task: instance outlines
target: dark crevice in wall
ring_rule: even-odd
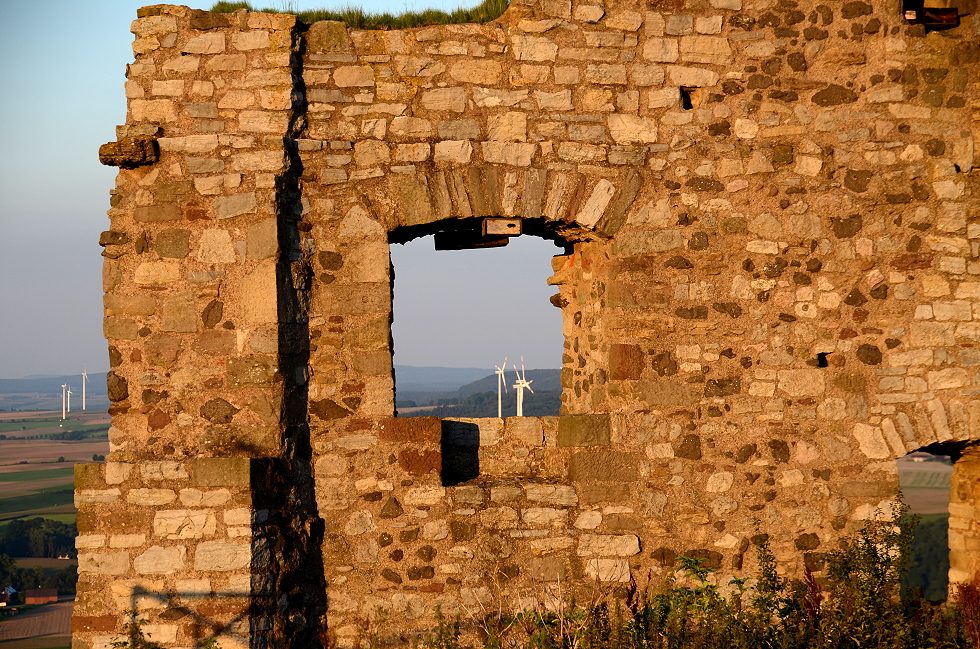
[[[292,59],[293,101],[288,137],[284,139],[285,171],[276,178],[276,204],[280,255],[277,262],[279,373],[283,382],[283,399],[281,407],[282,457],[253,462],[252,488],[255,513],[253,551],[253,599],[252,622],[253,647],[297,648],[324,647],[326,640],[326,589],[321,547],[325,528],[316,504],[308,414],[308,393],[307,374],[310,353],[308,315],[311,266],[302,253],[302,193],[300,182],[303,169],[296,142],[306,129],[306,103],[302,61],[304,42],[298,30],[294,30]]]
[[[480,218],[454,218],[425,224],[410,226],[401,226],[389,232],[389,244],[403,244],[418,238],[443,233],[459,231],[477,227],[481,220]],[[522,236],[528,235],[535,236],[554,242],[562,251],[555,254],[572,254],[574,242],[568,240],[556,229],[564,223],[546,221],[543,219],[522,219]]]

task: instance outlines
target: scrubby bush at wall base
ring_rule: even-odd
[[[319,21],[327,20],[343,22],[353,29],[402,29],[441,24],[484,23],[494,20],[504,13],[508,5],[508,0],[485,0],[481,4],[469,9],[457,9],[450,13],[437,10],[427,10],[420,12],[407,12],[396,15],[385,13],[376,14],[364,12],[361,8],[348,6],[335,11],[325,9],[305,11],[298,11],[275,9],[254,9],[249,2],[217,2],[211,8],[211,12],[228,13],[242,9],[273,13],[288,13],[295,14],[301,22],[309,24]]]
[[[839,549],[823,556],[824,575],[819,579],[807,568],[802,581],[788,581],[779,575],[765,534],[754,538],[760,569],[754,578],[732,578],[727,597],[702,560],[680,557],[677,574],[669,576],[658,590],[644,592],[633,582],[624,598],[614,599],[600,592],[589,604],[563,603],[524,611],[507,620],[473,620],[484,648],[525,647],[536,649],[867,649],[980,648],[980,590],[973,584],[960,587],[948,603],[936,605],[922,598],[920,590],[901,598],[902,577],[909,561],[917,517],[906,516],[907,510],[897,507],[890,519],[870,521],[858,534],[844,539]],[[460,640],[467,625],[437,617],[439,624],[419,644],[430,649],[452,649],[469,646]]]

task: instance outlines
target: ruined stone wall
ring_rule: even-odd
[[[78,647],[104,647],[135,602],[169,647],[221,631],[222,646],[353,646],[374,632],[395,643],[431,626],[435,608],[465,617],[497,604],[513,608],[580,588],[654,584],[673,569],[677,554],[701,556],[720,579],[753,568],[752,535],[768,534],[782,572],[821,571],[820,555],[891,499],[897,486],[895,457],[941,443],[965,452],[954,481],[950,576],[957,582],[976,577],[980,536],[972,487],[978,469],[969,444],[979,438],[980,218],[975,170],[980,23],[966,3],[960,27],[934,32],[906,22],[899,2],[731,0],[613,4],[541,0],[515,3],[494,23],[355,32],[338,23],[298,24],[293,16],[239,12],[221,15],[168,5],[143,8],[133,25],[135,62],[127,70],[128,119],[102,158],[121,167],[103,240],[113,422],[109,463],[78,469],[81,575],[74,627]],[[491,216],[520,217],[525,234],[553,238],[565,251],[552,260],[565,341],[561,417],[467,420],[393,418],[391,242],[463,228]],[[238,466],[235,482],[208,483],[212,467]]]

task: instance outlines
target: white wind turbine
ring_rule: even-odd
[[[70,405],[70,398],[73,393],[70,388],[70,384],[67,388],[67,411],[69,414],[71,410]]]
[[[495,372],[498,378],[498,418],[502,418],[502,390],[507,391],[506,381],[504,374],[506,367],[507,359],[506,356],[502,366],[495,366],[496,371]]]
[[[513,387],[517,390],[517,417],[523,417],[523,391],[526,387],[533,395],[533,390],[530,386],[531,381],[526,381],[526,372],[524,369],[524,362],[522,357],[521,374],[517,374],[517,367],[514,363],[515,374],[517,375],[517,379],[516,383]]]
[[[62,420],[65,420],[66,416],[66,391],[67,385],[62,383]]]
[[[88,381],[87,371],[87,367],[83,365],[82,382],[82,410],[85,411],[86,409],[86,385]]]

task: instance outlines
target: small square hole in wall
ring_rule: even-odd
[[[922,25],[928,31],[949,29],[959,25],[961,15],[969,12],[972,7],[960,7],[961,1],[953,0],[903,0],[902,4],[903,18],[912,25]]]
[[[705,96],[704,89],[697,87],[688,87],[682,86],[679,88],[682,107],[685,110],[691,110],[700,107],[704,102]]]
[[[495,370],[507,357],[506,390],[500,399],[499,410],[504,417],[516,415],[515,367],[523,357],[532,392],[523,392],[523,416],[558,415],[561,402],[560,372],[564,355],[563,309],[556,307],[556,288],[547,283],[554,272],[552,257],[569,253],[567,241],[549,239],[539,223],[515,218],[492,217],[484,219],[447,220],[425,227],[401,228],[389,234],[393,276],[393,318],[391,329],[395,375],[395,407],[397,416],[496,417],[498,413],[498,386]],[[455,454],[464,453],[466,444],[452,443]],[[459,468],[456,459],[447,466],[452,474]]]

